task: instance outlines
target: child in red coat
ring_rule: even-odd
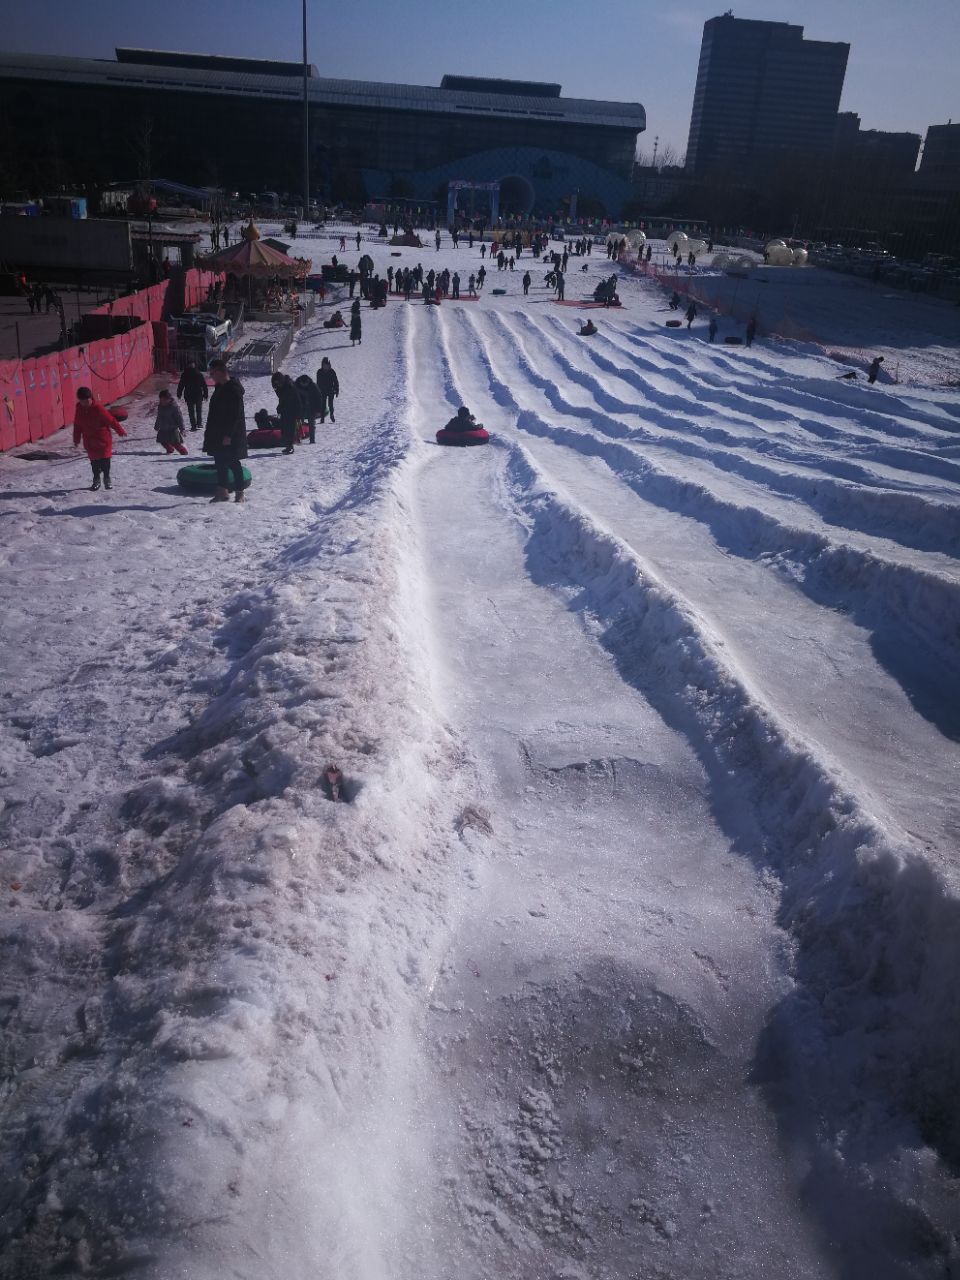
[[[89,388],[81,387],[78,391],[75,412],[73,440],[75,448],[82,443],[91,462],[93,474],[92,491],[100,490],[102,476],[105,488],[109,490],[111,486],[112,431],[121,437],[126,435],[124,429],[104,407],[96,403]]]

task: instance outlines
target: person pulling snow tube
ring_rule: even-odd
[[[217,469],[213,463],[194,463],[180,468],[177,473],[177,483],[184,490],[191,493],[213,494],[218,489]],[[252,482],[252,474],[246,466],[242,466],[243,484],[244,489],[249,488]],[[228,472],[228,488],[233,488],[232,472]]]
[[[436,436],[438,444],[463,447],[479,445],[487,443],[491,437],[482,424],[476,421],[466,406],[461,406],[456,416],[449,421],[444,428],[437,431]]]
[[[269,414],[266,410],[259,410],[254,419],[257,425],[255,429],[247,433],[247,448],[260,449],[282,448],[286,446],[278,417]],[[308,437],[309,433],[308,429],[304,423],[298,422],[296,432],[296,439],[302,440]]]

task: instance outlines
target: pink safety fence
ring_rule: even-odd
[[[154,330],[150,321],[159,321],[164,315],[175,282],[167,281],[97,308],[96,313],[138,317],[146,323],[128,332],[39,357],[16,360],[0,360],[0,452],[44,438],[72,424],[77,387],[88,385],[98,400],[108,404],[129,393],[154,372]],[[196,269],[187,272],[183,280],[184,308],[204,301],[210,285],[224,277]]]

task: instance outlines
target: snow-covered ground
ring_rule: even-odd
[[[291,457],[255,453],[247,503],[213,507],[176,489],[177,465],[153,444],[154,386],[130,398],[129,438],[116,447],[113,491],[90,494],[88,462],[58,435],[46,460],[0,459],[4,670],[0,754],[2,801],[0,1278],[64,1275],[308,1280],[706,1280],[710,1276],[922,1280],[960,1276],[960,895],[958,773],[960,726],[960,392],[938,385],[953,359],[948,328],[928,385],[865,385],[808,345],[763,339],[751,349],[707,344],[705,323],[672,331],[660,289],[625,276],[620,311],[558,307],[526,254],[513,274],[490,271],[482,300],[364,309],[361,347],[318,322],[298,335],[286,368],[313,373],[328,352],[342,382],[336,418]],[[487,449],[441,450],[432,434],[465,401],[495,434]],[[376,262],[478,270],[479,246],[371,251]],[[567,274],[571,302],[611,269],[597,253]],[[347,803],[331,804],[321,779],[329,762],[344,770]],[[246,379],[248,417],[274,400],[267,379]],[[309,241],[318,262],[337,244]],[[575,336],[589,314],[600,334]]]

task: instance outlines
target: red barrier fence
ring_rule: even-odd
[[[168,303],[173,302],[168,292],[180,282],[166,281],[98,308],[97,313],[136,316],[148,322],[126,333],[39,357],[20,360],[0,361],[0,452],[44,438],[72,424],[78,386],[88,385],[98,400],[108,404],[131,391],[154,372],[154,329],[149,320],[160,320]],[[224,277],[197,269],[187,272],[182,281],[185,306],[204,301],[210,284]]]

